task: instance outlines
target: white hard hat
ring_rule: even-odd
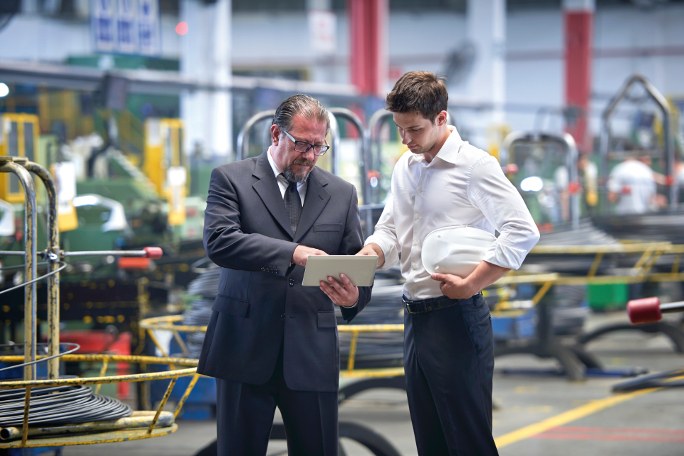
[[[462,225],[436,229],[427,235],[422,245],[422,262],[426,270],[430,273],[446,273],[465,277],[472,272],[483,258],[486,251],[496,239],[493,234],[475,227]]]

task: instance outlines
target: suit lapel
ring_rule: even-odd
[[[289,216],[272,169],[269,163],[265,152],[257,158],[253,175],[255,179],[253,187],[272,216],[285,231],[291,232],[289,224]],[[326,188],[328,184],[326,178],[315,166],[309,177],[307,185],[307,191],[300,220],[294,238],[299,238],[304,233],[310,229],[331,197]]]
[[[304,201],[303,209],[297,229],[297,238],[310,229],[330,199],[330,195],[326,189],[328,184],[324,174],[319,171],[316,167],[310,174],[308,180],[306,197]]]
[[[266,208],[279,225],[286,231],[290,233],[289,217],[273,171],[268,161],[267,152],[263,152],[256,160],[253,176],[256,179],[253,185],[254,189],[263,202]]]

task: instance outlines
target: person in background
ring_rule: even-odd
[[[391,111],[402,142],[410,148],[395,165],[391,181],[391,193],[373,234],[367,238],[359,255],[378,255],[378,266],[389,266],[399,261],[403,278],[404,324],[404,363],[409,409],[419,455],[498,455],[492,433],[493,341],[490,313],[481,291],[509,271],[520,267],[526,255],[539,240],[539,232],[523,200],[494,157],[462,140],[456,128],[447,124],[447,91],[444,81],[429,72],[416,71],[403,74],[386,98],[386,108]],[[421,247],[426,236],[433,230],[464,225],[477,228],[493,234],[500,233],[474,270],[465,277],[440,273],[430,274],[423,265]]]
[[[363,245],[355,186],[315,166],[319,156],[329,150],[325,140],[329,130],[328,112],[316,99],[299,93],[284,100],[276,110],[270,130],[271,145],[262,155],[217,167],[212,171],[205,215],[204,244],[208,257],[221,268],[218,291],[199,360],[197,372],[217,379],[217,443],[219,455],[265,455],[276,409],[280,410],[287,436],[288,453],[294,455],[336,455],[338,450],[338,414],[339,354],[335,307],[339,307],[345,320],[350,321],[369,302],[371,287],[357,287],[344,275],[320,283],[320,288],[301,286],[305,266],[310,255],[355,254]]]
[[[676,193],[677,197],[677,203],[680,207],[684,202],[684,161],[680,159],[675,161],[674,170],[674,184],[677,189]]]
[[[651,167],[651,159],[649,155],[633,153],[611,170],[607,181],[608,201],[615,205],[614,209],[616,214],[640,214],[655,210],[663,203],[657,192],[657,188],[659,177]]]
[[[591,159],[590,154],[586,152],[580,152],[578,159],[578,168],[579,180],[582,191],[581,212],[584,215],[594,215],[598,203],[598,169],[596,165]]]

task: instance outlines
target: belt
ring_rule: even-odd
[[[425,313],[454,306],[468,301],[473,298],[463,299],[452,299],[445,296],[420,300],[410,300],[403,296],[402,295],[402,300],[406,309],[409,314],[414,314]]]

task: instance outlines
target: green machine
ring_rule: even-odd
[[[142,156],[125,152],[100,139],[69,147],[60,144],[53,135],[38,136],[38,118],[33,115],[4,114],[0,119],[4,126],[1,155],[22,156],[43,165],[54,177],[58,195],[58,220],[61,250],[81,253],[67,258],[61,276],[63,319],[99,326],[114,325],[122,330],[137,332],[136,326],[141,317],[160,312],[167,312],[175,289],[180,289],[193,278],[192,264],[204,257],[201,240],[204,205],[200,198],[188,196],[189,176],[182,149],[182,123],[176,119],[149,119],[146,123]],[[24,195],[15,176],[3,174],[0,189],[0,250],[23,250]],[[0,316],[8,327],[21,320],[23,288],[2,294],[2,290],[22,281],[19,255],[2,258],[0,288]],[[145,247],[161,247],[165,253],[160,259],[128,258],[98,253],[113,250],[133,250]],[[43,187],[36,185],[39,204],[37,245],[45,246],[45,196]],[[39,302],[45,288],[38,283]],[[8,339],[16,339],[11,328]]]

